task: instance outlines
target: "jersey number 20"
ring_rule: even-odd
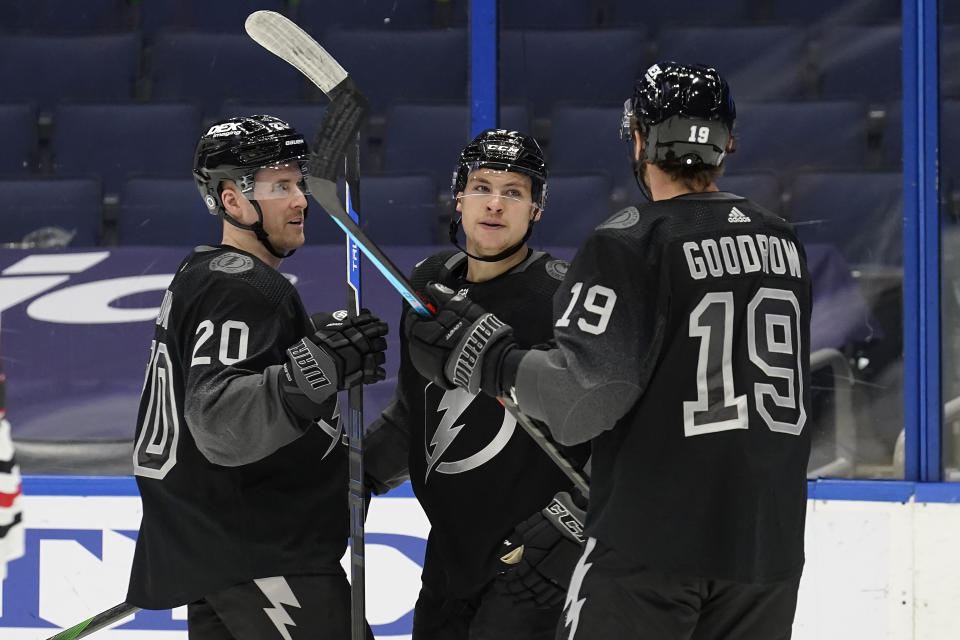
[[[706,293],[689,316],[689,336],[700,341],[696,373],[697,400],[683,402],[685,436],[692,436],[728,430],[748,428],[748,399],[746,394],[735,395],[732,350],[735,328],[745,327],[749,361],[756,367],[752,371],[738,372],[738,376],[745,375],[752,393],[757,413],[771,431],[799,436],[805,423],[806,415],[802,400],[800,309],[797,298],[792,291],[775,288],[760,288],[746,307],[746,318],[734,318],[734,293],[727,291]]]

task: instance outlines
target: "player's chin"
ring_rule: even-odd
[[[515,242],[508,243],[484,244],[478,247],[475,254],[482,257],[491,257],[499,254],[515,244]]]
[[[299,224],[300,225],[288,225],[283,234],[284,242],[290,249],[297,249],[304,245],[306,240],[303,225]]]

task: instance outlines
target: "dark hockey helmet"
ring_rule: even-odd
[[[465,147],[461,153],[451,186],[453,197],[464,190],[470,171],[483,167],[496,170],[520,173],[528,176],[532,179],[531,192],[533,201],[540,209],[544,208],[546,198],[548,173],[542,150],[534,138],[521,132],[502,129],[489,129],[480,133]]]
[[[249,197],[254,185],[254,174],[260,169],[296,162],[305,176],[306,163],[309,158],[309,147],[303,136],[283,120],[266,114],[226,119],[213,124],[198,142],[195,153],[193,172],[195,182],[210,213],[216,215],[225,213],[220,196],[222,180],[231,180]]]
[[[632,141],[634,129],[638,130],[645,140],[643,159],[656,164],[690,166],[699,164],[718,166],[729,152],[733,151],[733,130],[736,113],[735,105],[727,83],[715,68],[702,65],[686,65],[670,61],[653,64],[635,84],[633,96],[625,102],[621,128],[621,137]]]

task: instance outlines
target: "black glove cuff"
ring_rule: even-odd
[[[484,392],[497,397],[510,397],[510,390],[514,388],[521,360],[528,353],[528,349],[522,349],[511,343],[503,351],[502,356],[499,360],[497,372],[489,377],[494,379],[488,382],[486,372],[482,381],[487,386],[483,387]]]

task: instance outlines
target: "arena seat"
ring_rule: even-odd
[[[230,98],[240,99],[263,98],[272,102],[294,102],[301,98],[302,75],[294,68],[279,58],[270,54],[244,34],[195,33],[165,31],[157,35],[152,48],[151,81],[151,96],[153,100],[192,102],[201,107],[205,117],[215,116],[224,100]]]
[[[3,142],[0,152],[0,174],[23,174],[33,172],[37,165],[38,141],[37,116],[36,110],[31,104],[1,104],[0,109],[0,138]]]
[[[365,177],[361,179],[361,226],[371,239],[381,245],[429,245],[434,243],[438,220],[437,201],[437,188],[433,176],[428,174],[405,174],[401,175],[381,175]]]
[[[222,222],[220,217],[209,215],[193,179],[167,178],[130,178],[123,183],[119,204],[119,215],[117,220],[118,242],[122,245],[176,245],[193,246],[218,243],[222,234]]]
[[[442,101],[466,103],[468,81],[467,72],[467,35],[464,29],[444,30],[409,30],[396,32],[377,30],[334,30],[326,32],[321,41],[354,78],[358,87],[370,102],[372,115],[383,115],[392,103]]]
[[[803,241],[836,245],[850,265],[875,265],[898,266],[902,265],[902,174],[890,172],[831,172],[827,173],[802,173],[797,175],[790,186],[791,196],[788,214]]]
[[[790,26],[742,27],[676,27],[662,30],[659,35],[659,59],[707,64],[716,68],[731,85],[735,100],[793,100],[806,97],[811,89],[805,83],[807,52],[807,38],[805,29]]]
[[[808,0],[801,2],[794,0],[767,0],[767,20],[774,24],[800,23],[805,24],[869,24],[900,21],[902,2],[898,0]]]
[[[580,0],[552,0],[547,6],[537,2],[503,2],[499,4],[500,29],[588,29],[596,26],[596,13],[591,3]]]
[[[383,153],[384,170],[395,172],[429,172],[434,176],[438,189],[445,192],[448,187],[461,150],[470,140],[469,106],[456,104],[398,104],[391,108],[387,114]],[[524,105],[504,105],[500,111],[500,124],[504,128],[529,132],[529,115]]]
[[[124,179],[130,174],[139,173],[157,176],[189,176],[192,165],[194,148],[200,132],[200,122],[197,107],[191,104],[105,104],[101,105],[62,105],[54,113],[54,130],[51,144],[54,172],[61,175],[99,174],[106,193],[117,193]]]
[[[232,0],[228,2],[174,2],[159,0],[147,0],[140,3],[140,18],[139,27],[145,38],[149,41],[162,30],[177,30],[210,33],[215,32],[237,34],[244,34],[244,22],[249,14],[257,10],[270,10],[283,14],[287,12],[288,3],[283,0]]]
[[[805,169],[865,169],[867,150],[866,123],[866,107],[857,101],[816,101],[812,102],[738,103],[735,131],[736,151],[725,160],[728,171],[747,172],[771,170],[783,174]]]
[[[394,0],[299,0],[297,8],[297,21],[309,34],[331,29],[427,29],[433,26],[437,3],[433,0],[405,0],[401,2]]]
[[[553,174],[549,176],[546,206],[540,222],[536,224],[530,243],[532,247],[579,247],[593,229],[611,215],[610,205],[611,183],[609,176],[604,174],[564,175]]]
[[[121,0],[88,0],[72,3],[67,7],[62,0],[6,0],[3,4],[4,17],[0,25],[0,31],[49,35],[87,35],[125,30],[133,27],[133,13],[128,2]]]
[[[132,33],[112,35],[64,37],[56,36],[0,36],[0,84],[3,88],[3,102],[33,102],[42,111],[50,111],[58,102],[75,101],[119,102],[132,100],[134,96],[134,85],[139,62],[139,37]]]
[[[772,171],[762,173],[722,175],[717,181],[719,189],[749,198],[752,201],[768,209],[775,214],[782,215],[782,189],[778,178]]]
[[[820,47],[820,98],[825,99],[853,99],[883,103],[899,97],[901,93],[901,27],[897,24],[886,26],[840,26],[827,28],[824,32]]]
[[[69,246],[74,247],[96,246],[101,225],[101,187],[99,181],[92,179],[20,178],[0,180],[0,200],[3,204],[3,223],[0,227],[0,243],[19,242],[29,233],[44,227],[55,226],[74,234]]]
[[[752,18],[749,0],[727,0],[721,4],[713,0],[684,0],[682,12],[672,3],[637,2],[636,0],[614,0],[609,23],[624,26],[644,25],[654,31],[669,26],[730,26],[751,24]]]
[[[586,173],[605,172],[612,179],[614,187],[622,190],[624,195],[637,193],[630,157],[632,147],[629,141],[621,140],[619,130],[623,108],[615,107],[559,106],[553,112],[551,120],[552,126],[548,157],[551,171],[571,173]]]
[[[597,106],[620,106],[629,94],[633,82],[652,60],[646,32],[643,28],[630,29],[562,30],[502,30],[500,34],[500,84],[502,101],[509,102],[527,101],[532,105],[534,117],[546,117],[558,101]]]

